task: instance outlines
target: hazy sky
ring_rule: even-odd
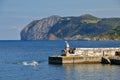
[[[120,17],[120,0],[0,0],[0,40],[19,40],[20,38],[20,32],[24,26],[25,26],[33,20],[39,19],[53,15],[66,16],[79,16],[83,14],[87,14],[88,13],[100,18],[105,17]]]

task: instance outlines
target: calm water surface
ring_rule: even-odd
[[[50,41],[45,40],[41,41],[0,41],[0,80],[119,80],[120,78],[120,66],[118,65],[111,65],[93,64],[74,64],[54,65],[48,64],[48,56],[55,55],[55,51],[56,49],[58,50],[58,54],[56,55],[59,55],[61,54],[61,50],[64,49],[65,44],[64,41]],[[120,47],[120,41],[68,41],[71,47]],[[33,60],[39,63],[39,65],[38,66],[34,66],[22,64],[25,62],[28,63],[28,64],[32,62]]]

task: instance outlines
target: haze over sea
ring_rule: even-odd
[[[48,41],[50,40],[31,41],[22,41],[18,40],[6,41],[2,40],[1,42],[0,40],[0,80],[119,80],[120,76],[119,74],[120,72],[120,66],[118,65],[112,65],[94,64],[70,64],[58,65],[54,65],[48,64],[48,56],[57,55],[59,55],[61,54],[61,50],[65,48],[65,41],[63,40],[56,40]],[[112,47],[120,47],[120,41],[112,41],[114,40],[108,41],[86,41],[78,40],[74,41],[70,40],[72,41],[68,41],[71,47]],[[32,62],[32,61],[35,61],[40,65],[34,66],[28,64]],[[58,53],[56,55],[55,50],[57,49]],[[24,64],[25,63],[27,64]]]

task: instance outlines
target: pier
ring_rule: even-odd
[[[111,64],[115,64],[120,65],[120,48],[70,48],[69,44],[68,43],[67,41],[66,44],[64,51],[63,49],[62,52],[61,56],[49,56],[49,60],[48,58],[50,64],[69,64],[67,63],[71,64],[75,64],[80,63],[78,64],[82,63],[80,64],[87,63],[100,63]]]
[[[49,59],[49,63],[52,64],[69,64],[67,63],[76,64],[80,63],[78,64],[82,63],[80,64],[87,63],[85,64],[92,63],[101,63],[101,58],[99,57],[88,57],[74,56],[67,56],[69,57],[63,56],[50,56]]]
[[[109,58],[111,63],[113,64],[120,65],[120,57],[116,56],[112,57]]]

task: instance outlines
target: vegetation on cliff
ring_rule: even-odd
[[[100,39],[107,40],[120,40],[120,26],[117,26],[117,27],[104,33],[101,35],[100,34]]]

